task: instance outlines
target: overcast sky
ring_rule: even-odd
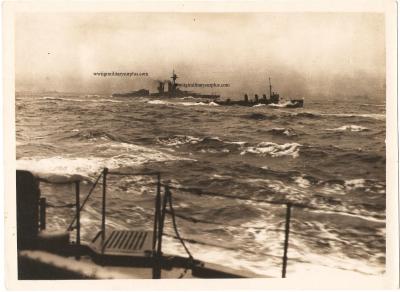
[[[357,13],[206,13],[199,14],[183,13],[80,13],[41,14],[30,13],[17,15],[15,40],[16,50],[16,90],[48,90],[108,93],[146,88],[156,91],[156,80],[169,78],[173,68],[178,72],[180,82],[215,83],[231,83],[231,88],[217,91],[225,97],[267,92],[267,77],[271,76],[275,90],[288,97],[315,96],[343,96],[366,95],[383,98],[385,90],[385,31],[383,14]],[[94,77],[93,72],[113,72],[148,72],[150,77]]]

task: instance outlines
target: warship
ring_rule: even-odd
[[[146,89],[141,89],[137,91],[133,91],[126,93],[115,93],[111,95],[114,97],[147,97],[168,98],[181,98],[190,96],[194,98],[211,99],[216,99],[220,97],[220,95],[210,94],[203,94],[190,91],[182,90],[178,87],[182,84],[177,83],[178,76],[173,69],[171,80],[159,81],[158,82],[157,92],[153,93]]]
[[[281,103],[280,99],[280,95],[276,92],[272,91],[271,79],[269,76],[269,98],[267,98],[266,94],[262,94],[262,98],[259,98],[258,94],[255,93],[254,100],[250,100],[246,93],[243,100],[235,100],[227,99],[224,101],[214,100],[213,102],[219,105],[228,106],[235,106],[233,105],[241,106],[245,106],[250,107],[262,105],[269,105],[272,107],[298,108],[302,108],[304,105],[304,99],[291,99],[285,103]]]
[[[282,103],[280,95],[272,90],[271,78],[269,76],[269,97],[263,93],[261,99],[258,94],[255,94],[254,99],[249,99],[249,97],[246,93],[243,100],[232,100],[228,98],[225,100],[220,100],[220,95],[210,94],[202,94],[190,91],[182,90],[178,87],[182,84],[177,83],[178,76],[173,69],[171,80],[162,81],[158,81],[157,92],[153,93],[146,89],[142,89],[125,93],[115,93],[111,95],[114,97],[145,97],[168,98],[182,98],[189,97],[203,99],[207,99],[202,102],[207,104],[211,103],[223,106],[242,106],[251,107],[255,106],[268,105],[272,107],[299,108],[304,107],[304,99],[291,99]]]

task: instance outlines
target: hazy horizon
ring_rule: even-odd
[[[173,68],[177,71],[181,83],[229,83],[231,87],[222,89],[207,89],[189,88],[185,89],[201,92],[214,92],[226,97],[239,97],[245,94],[267,93],[268,76],[271,76],[274,88],[284,97],[316,96],[338,98],[357,96],[385,99],[385,28],[384,15],[376,13],[127,13],[116,13],[62,13],[54,14],[34,13],[20,14],[16,17],[15,60],[17,91],[49,91],[99,93],[108,94],[145,88],[156,92],[156,80],[164,80],[170,77]],[[94,77],[93,72],[114,72],[147,72],[149,77]]]

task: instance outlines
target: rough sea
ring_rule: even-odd
[[[293,208],[289,243],[287,278],[293,278],[308,274],[379,275],[385,272],[385,214],[386,206],[385,155],[385,101],[373,101],[360,98],[345,100],[305,99],[305,107],[300,109],[266,106],[248,107],[224,107],[197,101],[189,97],[180,99],[114,98],[109,96],[66,93],[24,93],[16,94],[16,126],[17,168],[31,170],[43,178],[81,176],[81,201],[105,166],[112,171],[160,171],[163,183],[171,186],[178,227],[182,237],[189,239],[188,247],[195,258],[272,277],[281,277],[286,206],[272,203],[286,201],[302,205]],[[152,228],[153,210],[156,188],[155,179],[147,177],[110,176],[107,185],[107,229]],[[47,209],[47,229],[64,231],[72,220],[75,208],[55,208],[75,202],[74,185],[58,186],[41,182],[41,190],[50,205]],[[101,184],[99,184],[82,212],[82,240],[89,242],[101,227]],[[163,251],[167,253],[187,255],[174,237],[170,216],[167,214]]]

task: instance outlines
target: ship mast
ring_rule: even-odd
[[[175,73],[173,68],[173,73],[171,78],[173,81],[173,85],[177,84],[176,83],[176,80],[178,77]]]
[[[269,94],[271,100],[272,94],[272,90],[271,79],[269,76]]]

